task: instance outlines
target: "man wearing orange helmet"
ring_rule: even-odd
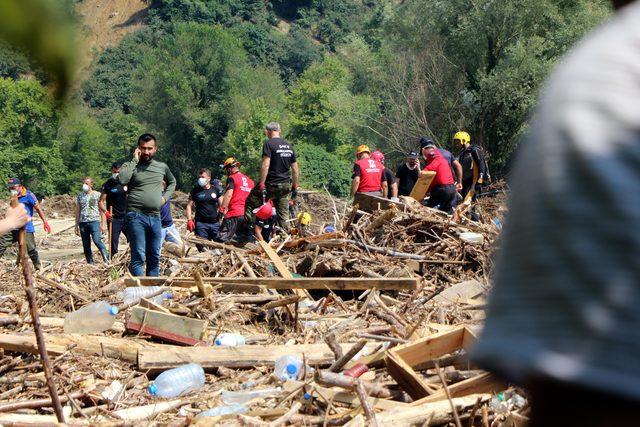
[[[223,242],[229,242],[242,229],[245,223],[245,207],[246,201],[255,185],[253,181],[247,176],[240,172],[240,162],[234,157],[228,157],[225,161],[223,165],[225,171],[228,176],[226,188],[219,211],[221,215],[224,215],[224,219],[216,240]]]
[[[353,172],[351,192],[351,197],[355,197],[356,193],[362,193],[375,196],[386,197],[388,190],[388,185],[384,173],[384,166],[380,163],[371,157],[371,151],[367,145],[359,145],[356,150],[356,154],[357,160],[354,165]]]

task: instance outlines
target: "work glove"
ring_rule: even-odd
[[[195,228],[195,221],[192,219],[191,219],[187,221],[187,230],[191,232],[193,232]]]
[[[48,234],[52,233],[52,230],[48,222],[46,220],[43,224],[44,229]]]
[[[108,222],[110,222],[112,217],[111,213],[110,211],[106,211],[105,213],[105,217]]]

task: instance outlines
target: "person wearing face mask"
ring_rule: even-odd
[[[121,164],[115,161],[111,168],[112,175],[103,185],[101,189],[101,196],[99,204],[99,209],[104,213],[108,225],[110,222],[112,229],[110,247],[112,256],[118,253],[119,239],[124,227],[126,209],[127,205],[127,187],[119,183],[117,179],[120,171]]]
[[[189,195],[189,200],[185,212],[187,220],[187,227],[188,231],[194,232],[196,236],[209,240],[214,240],[217,236],[220,228],[218,211],[219,207],[219,200],[224,191],[219,180],[211,180],[211,170],[204,168],[200,169],[197,184],[191,191]],[[205,249],[203,245],[196,245],[198,251],[203,252]],[[193,215],[193,210],[195,206],[195,215]]]
[[[12,196],[17,196],[20,204],[24,206],[28,214],[29,219],[25,226],[25,240],[27,252],[36,270],[41,270],[41,264],[36,246],[34,225],[32,220],[35,211],[37,212],[43,222],[44,229],[47,233],[51,233],[51,228],[48,223],[36,196],[22,184],[18,178],[12,178],[7,181],[7,187],[10,191]],[[3,255],[7,248],[18,241],[19,234],[19,230],[15,229],[11,232],[0,236],[0,258]]]
[[[88,264],[93,264],[93,256],[91,248],[91,241],[92,239],[106,263],[109,261],[109,254],[102,240],[101,233],[106,233],[107,229],[105,216],[99,208],[100,192],[93,190],[93,180],[89,177],[85,177],[83,181],[82,190],[77,196],[76,203],[76,234],[81,237],[85,257]]]
[[[146,263],[146,276],[158,276],[161,247],[162,230],[160,214],[160,208],[171,196],[176,186],[176,180],[167,164],[157,161],[154,157],[158,149],[155,135],[146,133],[140,136],[132,160],[123,164],[117,179],[119,183],[128,187],[127,210],[125,217],[125,231],[129,240],[131,253],[130,273],[134,276],[142,276],[144,263]],[[163,179],[167,184],[164,193],[162,187]]]
[[[225,161],[223,165],[225,171],[228,176],[226,190],[221,203],[219,210],[221,214],[225,217],[216,240],[222,242],[228,242],[242,232],[245,226],[245,213],[246,201],[255,185],[252,179],[240,172],[240,162],[234,157],[228,157]]]
[[[427,207],[435,208],[448,213],[452,213],[452,209],[455,202],[456,194],[456,186],[451,167],[448,162],[434,144],[428,144],[421,149],[424,157],[427,164],[421,173],[428,171],[437,172],[429,187],[428,192],[430,196],[427,203]]]
[[[420,164],[418,157],[418,153],[412,150],[407,156],[406,161],[397,170],[396,175],[396,179],[398,187],[398,194],[401,196],[409,196],[417,181],[419,176]]]

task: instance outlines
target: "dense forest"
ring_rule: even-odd
[[[217,175],[224,155],[236,155],[249,173],[256,177],[265,121],[278,121],[298,152],[303,187],[326,189],[339,196],[347,195],[354,147],[363,143],[382,149],[394,166],[425,134],[449,149],[451,134],[463,128],[487,149],[493,174],[504,174],[525,130],[543,82],[556,62],[588,31],[606,19],[611,12],[606,0],[271,0],[152,0],[144,26],[96,56],[87,77],[64,105],[52,100],[48,77],[20,51],[0,42],[0,177],[20,176],[41,196],[78,190],[83,176],[106,177],[111,162],[128,160],[140,132],[153,132],[159,139],[158,158],[169,163],[182,190],[192,187],[199,167],[211,167]]]

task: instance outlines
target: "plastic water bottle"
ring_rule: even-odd
[[[282,356],[276,359],[274,372],[277,378],[283,381],[292,381],[297,379],[302,369],[303,365],[303,361],[299,357],[290,355],[285,355],[287,356]]]
[[[112,327],[115,321],[115,316],[118,312],[118,308],[103,301],[99,301],[87,305],[73,312],[67,314],[64,323],[64,333],[71,333],[86,334],[95,333],[100,333]]]
[[[117,298],[123,299],[124,304],[129,304],[136,301],[158,292],[163,288],[159,286],[141,286],[139,287],[130,287],[126,288],[123,292],[117,294]],[[150,299],[156,304],[161,305],[164,299],[168,299],[172,298],[171,293],[167,292],[156,296]]]
[[[233,404],[235,405],[223,406],[218,406],[202,412],[197,415],[196,418],[212,417],[231,414],[239,414],[243,413],[248,412],[248,407],[242,404]]]
[[[227,405],[243,404],[252,400],[256,398],[263,398],[272,396],[276,395],[280,393],[282,389],[279,387],[274,388],[264,389],[257,390],[245,391],[238,392],[223,390],[221,394],[222,401]]]
[[[205,377],[203,368],[197,364],[192,363],[184,365],[166,371],[160,374],[148,387],[149,394],[156,396],[167,398],[173,398],[203,387],[205,382]]]
[[[222,333],[215,338],[214,344],[217,346],[222,346],[233,347],[245,345],[245,338],[241,334],[233,333]]]

